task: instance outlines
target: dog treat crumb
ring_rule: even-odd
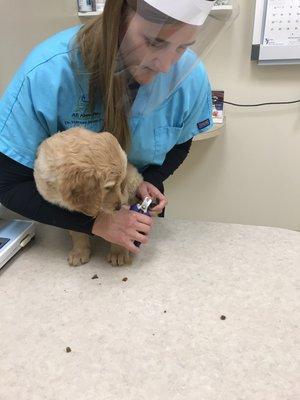
[[[94,275],[93,276],[91,279],[98,279],[98,275],[96,274]]]
[[[66,350],[67,354],[68,353],[72,351],[70,347],[67,347]]]
[[[121,280],[125,282],[129,279],[127,277],[126,277]]]
[[[222,320],[225,320],[226,318],[227,317],[223,315],[219,318]]]

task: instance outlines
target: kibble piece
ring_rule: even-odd
[[[68,353],[72,351],[70,347],[67,347],[66,350],[67,354]]]
[[[223,315],[219,318],[222,320],[225,320],[226,318],[227,317]]]
[[[126,277],[121,280],[125,282],[129,279],[127,277]]]

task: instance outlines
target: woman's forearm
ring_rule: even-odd
[[[142,173],[144,180],[149,182],[158,188],[160,188],[165,180],[176,171],[176,170],[183,162],[186,158],[189,152],[192,142],[192,138],[190,140],[184,143],[175,146],[166,154],[166,158],[161,166],[157,165],[151,165]]]
[[[9,209],[25,217],[42,223],[56,226],[62,228],[90,234],[94,223],[94,219],[83,214],[66,210],[44,200],[37,190],[34,179],[32,170],[20,164],[0,153],[0,202]]]

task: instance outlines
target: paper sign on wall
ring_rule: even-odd
[[[268,0],[267,6],[265,23],[264,40],[263,44],[266,46],[283,46],[300,45],[300,0]]]

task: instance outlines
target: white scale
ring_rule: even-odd
[[[0,219],[0,269],[20,250],[26,246],[31,240],[35,235],[35,224],[33,221],[23,220],[6,220]]]

